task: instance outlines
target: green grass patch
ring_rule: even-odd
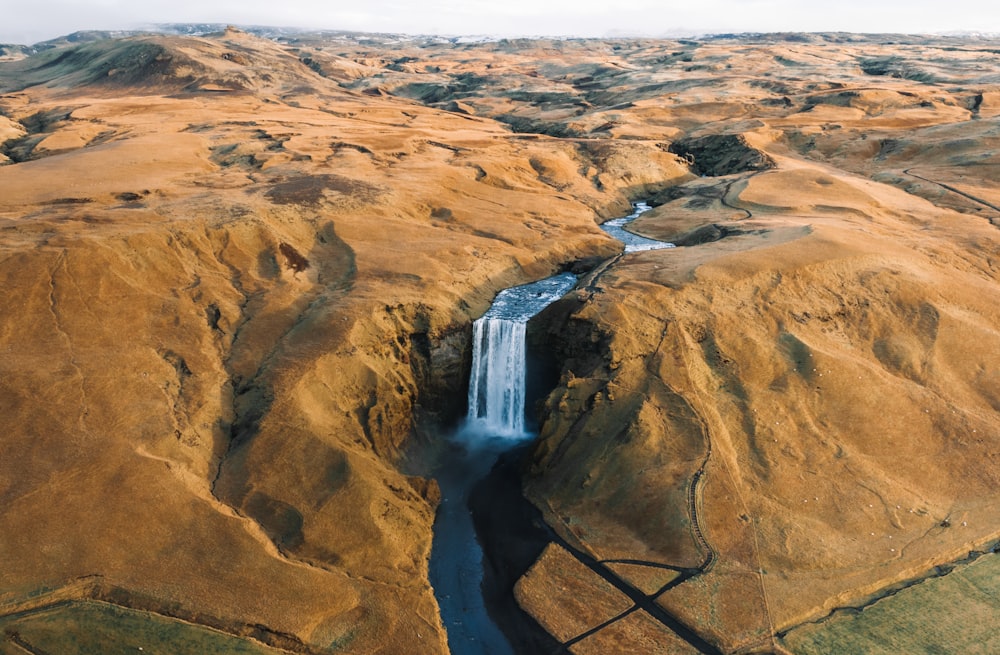
[[[983,556],[971,564],[957,568],[949,574],[909,587],[860,611],[840,611],[830,618],[818,623],[804,625],[789,632],[783,639],[784,645],[796,655],[938,655],[958,653],[965,655],[994,655],[1000,652],[1000,556],[994,553]]]
[[[67,655],[135,655],[139,654],[202,655],[209,653],[217,655],[278,655],[284,652],[212,629],[154,614],[96,601],[73,601],[21,615],[0,618],[0,653],[27,652]]]

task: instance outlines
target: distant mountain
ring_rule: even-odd
[[[942,40],[955,41],[1000,41],[1000,32],[952,31],[928,34],[830,32],[713,32],[702,30],[676,30],[655,34],[647,34],[641,31],[613,31],[602,37],[517,37],[482,34],[474,35],[439,35],[388,33],[299,27],[254,25],[234,25],[246,33],[267,39],[286,42],[308,37],[345,38],[353,41],[366,40],[379,44],[419,41],[433,43],[485,43],[499,41],[584,40],[646,39],[660,40],[731,41],[754,43],[911,43]],[[0,61],[17,59],[57,47],[146,34],[158,34],[184,36],[203,36],[223,33],[230,25],[226,23],[153,23],[131,30],[89,30],[79,31],[30,45],[12,44],[0,44]]]
[[[978,40],[1000,40],[1000,32],[961,31],[939,32],[938,36]]]
[[[13,44],[0,44],[0,61],[7,61],[20,59],[30,54],[30,48],[25,46]]]

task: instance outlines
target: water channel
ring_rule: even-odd
[[[525,330],[528,320],[576,286],[577,277],[570,273],[562,273],[546,279],[501,291],[490,308],[473,326],[473,357],[468,394],[468,412],[463,425],[449,439],[449,446],[433,471],[441,490],[442,499],[435,522],[429,575],[437,597],[452,655],[514,655],[514,650],[487,612],[481,587],[483,578],[483,553],[477,538],[469,503],[473,487],[488,474],[501,455],[532,440],[536,436],[525,428],[526,364]],[[650,208],[644,203],[637,203],[629,216],[606,222],[601,228],[625,244],[625,252],[674,247],[667,243],[646,239],[625,230],[623,226]]]
[[[626,253],[670,248],[674,248],[675,244],[647,238],[633,233],[625,229],[625,225],[630,223],[651,208],[646,202],[638,202],[633,205],[633,212],[624,217],[610,220],[602,224],[601,228],[608,234],[624,244]]]

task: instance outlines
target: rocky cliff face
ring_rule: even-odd
[[[671,143],[669,150],[682,157],[691,164],[692,170],[697,174],[715,177],[751,171],[759,171],[773,168],[775,164],[767,154],[749,145],[745,137],[738,134],[713,134],[701,137],[680,139]]]

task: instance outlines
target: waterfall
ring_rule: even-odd
[[[569,273],[563,273],[534,283],[506,289],[498,294],[488,311],[473,324],[473,352],[468,395],[468,409],[465,432],[467,437],[501,437],[521,439],[529,436],[525,431],[526,354],[525,339],[526,325],[529,319],[570,290],[576,284],[576,277]]]
[[[478,541],[469,505],[473,487],[487,476],[500,455],[534,437],[526,430],[525,415],[527,372],[525,333],[529,319],[571,290],[578,281],[572,273],[563,273],[531,284],[509,288],[498,293],[488,311],[473,324],[472,354],[466,423],[448,438],[452,447],[442,449],[433,473],[441,492],[428,571],[447,632],[450,652],[456,655],[513,655],[513,649],[487,612],[482,590],[483,576],[482,550]],[[644,249],[646,245],[641,238],[626,231],[617,222],[611,226],[631,240],[625,251]],[[630,219],[648,208],[639,204]]]
[[[526,321],[484,316],[473,324],[473,357],[468,396],[468,424],[477,426],[482,433],[498,436],[520,436],[524,434],[525,373],[525,337]]]
[[[514,651],[487,612],[482,590],[483,574],[482,554],[470,511],[469,502],[473,487],[487,475],[500,455],[532,437],[525,426],[525,401],[527,381],[525,332],[529,319],[570,290],[576,284],[576,277],[568,272],[530,284],[506,289],[497,295],[488,311],[473,324],[472,363],[468,393],[469,408],[465,425],[449,438],[454,447],[443,450],[433,472],[443,497],[437,512],[429,569],[429,574],[448,633],[449,650],[455,655],[513,655]]]

